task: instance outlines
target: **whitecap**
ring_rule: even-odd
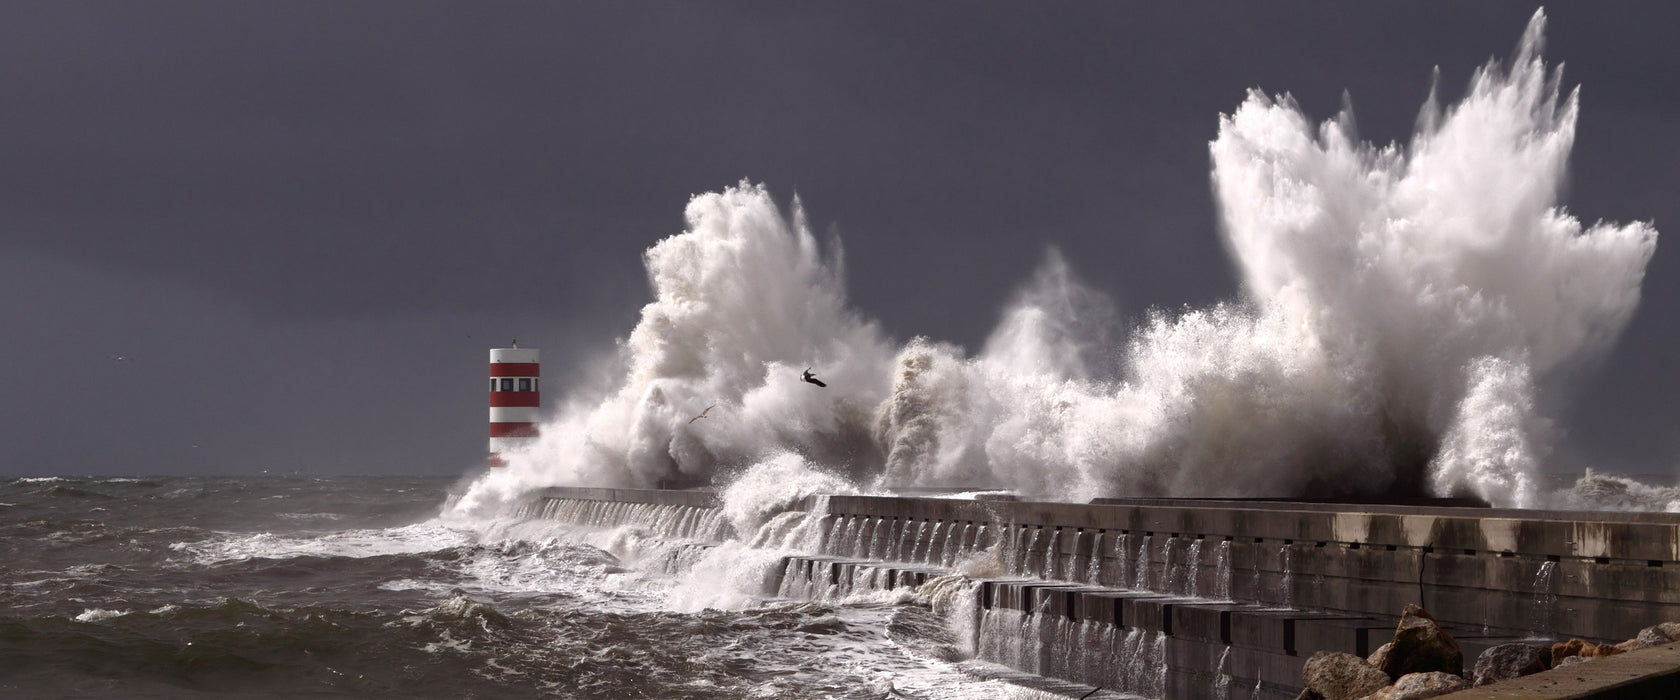
[[[348,516],[343,514],[333,513],[280,513],[277,517],[294,520],[325,520],[334,521],[343,519]]]
[[[390,555],[418,554],[439,551],[474,543],[470,533],[429,522],[393,528],[352,530],[311,536],[280,536],[270,533],[242,534],[222,533],[217,537],[202,541],[172,543],[171,550],[192,554],[198,563],[209,564],[258,558],[282,559],[303,556],[337,556],[357,558]]]
[[[83,611],[73,619],[79,622],[90,623],[118,617],[129,614],[129,611],[123,610],[108,610],[100,608],[92,608]]]
[[[441,592],[450,590],[452,586],[437,582],[429,582],[412,579],[397,579],[379,584],[377,588],[390,591],[408,591],[412,590],[431,591],[437,591]]]

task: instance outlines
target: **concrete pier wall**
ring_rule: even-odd
[[[1295,697],[1304,661],[1318,650],[1368,654],[1387,640],[1405,603],[1420,603],[1458,639],[1469,663],[1488,646],[1527,637],[1623,640],[1657,621],[1680,620],[1680,515],[1202,500],[1134,499],[1078,504],[837,495],[806,498],[800,509],[825,514],[821,551],[790,557],[779,590],[813,591],[829,585],[888,587],[919,584],[979,550],[999,552],[1007,574],[980,582],[977,650],[988,660],[1081,683],[1160,697]],[[699,510],[716,509],[709,493],[612,489],[550,489],[538,501],[617,501]]]

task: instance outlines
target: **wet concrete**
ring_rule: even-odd
[[[1523,638],[1620,641],[1657,622],[1680,619],[1680,514],[1503,510],[1471,507],[1182,499],[1118,499],[1089,504],[909,497],[833,495],[807,498],[800,508],[825,514],[832,540],[810,563],[789,568],[864,585],[915,585],[943,571],[947,565],[979,549],[1000,549],[1011,576],[980,582],[981,610],[1007,612],[1037,651],[1009,647],[1019,665],[1045,666],[1044,655],[1080,653],[1092,665],[1147,661],[1166,665],[1160,694],[1174,698],[1295,697],[1305,659],[1318,651],[1343,651],[1364,656],[1386,641],[1406,603],[1421,603],[1459,642],[1469,664],[1485,648]],[[648,503],[703,510],[717,507],[713,493],[616,489],[550,489],[538,497]],[[1060,666],[1073,680],[1101,688],[1102,670]],[[1100,638],[1112,647],[1106,659],[1069,647]],[[1161,659],[1145,658],[1144,641],[1158,646]]]

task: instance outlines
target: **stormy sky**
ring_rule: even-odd
[[[1527,3],[1337,3],[459,2],[11,2],[0,10],[0,474],[462,473],[484,458],[486,349],[513,340],[543,349],[546,399],[593,378],[648,296],[640,251],[680,229],[688,197],[750,179],[805,204],[815,228],[843,240],[851,302],[901,340],[920,334],[976,348],[1049,245],[1134,321],[1151,307],[1201,306],[1242,293],[1218,239],[1207,149],[1219,122],[1253,88],[1290,93],[1315,120],[1332,116],[1348,92],[1365,140],[1405,140],[1438,65],[1444,99],[1456,99],[1479,64],[1509,56],[1535,6]],[[1680,255],[1666,238],[1680,219],[1680,5],[1603,2],[1549,6],[1546,56],[1584,89],[1566,206],[1584,222],[1650,220],[1665,234],[1648,269],[1641,306],[1616,349],[1573,386],[1548,388],[1563,440],[1547,469],[1671,473],[1680,465]]]

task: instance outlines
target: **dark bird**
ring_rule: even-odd
[[[823,382],[815,378],[815,377],[808,367],[802,374],[801,379],[805,382],[813,384],[819,387],[826,387],[827,385]]]
[[[707,417],[707,415],[712,408],[715,408],[716,404],[713,404],[705,409],[698,415],[692,418],[688,423],[691,424],[699,419]]]

